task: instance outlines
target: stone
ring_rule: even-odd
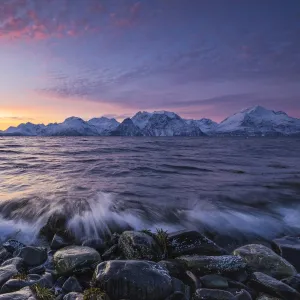
[[[172,293],[172,279],[167,270],[160,265],[151,261],[131,260],[126,260],[124,261],[121,260],[117,261],[107,261],[98,265],[95,272],[96,285],[102,289],[112,299],[128,299],[151,300],[163,300]]]
[[[222,255],[227,254],[225,250],[221,248],[213,242],[200,233],[196,231],[191,231],[185,230],[169,234],[169,240],[171,251],[172,257],[176,257],[184,255],[191,255],[195,254],[200,255],[211,255],[209,256],[218,255]]]
[[[0,251],[0,264],[1,264],[10,258],[11,258],[12,255],[11,254],[6,248],[1,248]]]
[[[9,259],[1,264],[1,266],[14,265],[16,267],[19,272],[23,272],[25,267],[25,264],[23,259],[19,257],[16,257]]]
[[[52,288],[54,284],[54,279],[52,274],[47,272],[41,276],[37,283],[42,286],[46,288]],[[30,276],[32,275],[27,275]]]
[[[21,249],[25,247],[26,247],[26,245],[16,240],[11,239],[9,240],[3,244],[3,246],[8,252],[12,253]]]
[[[145,233],[136,231],[125,231],[120,236],[118,244],[120,249],[123,253],[126,259],[134,260],[139,259],[156,261],[162,258],[162,253],[157,243],[153,237]]]
[[[200,278],[201,281],[204,287],[210,289],[224,289],[228,288],[228,283],[227,279],[219,275],[213,274],[209,275],[206,275]]]
[[[18,273],[18,271],[15,265],[8,265],[6,266],[1,266],[0,269],[0,287],[2,287],[4,283],[5,283],[12,277]]]
[[[31,268],[28,270],[28,274],[38,274],[40,275],[45,273],[46,272],[46,268],[42,265],[40,266],[36,266],[38,267]]]
[[[187,299],[190,299],[191,294],[191,290],[189,286],[185,285],[182,281],[176,278],[172,277],[172,291],[175,292],[179,292],[183,294]]]
[[[64,296],[63,300],[83,300],[84,298],[83,299],[83,294],[78,293],[74,292],[71,292]]]
[[[261,293],[258,298],[255,299],[258,300],[282,300],[281,298],[275,297],[265,294]]]
[[[38,247],[27,246],[22,248],[16,253],[18,257],[21,257],[24,261],[24,262],[27,266],[32,267],[38,266],[46,262],[48,256],[47,253],[47,249]]]
[[[186,271],[184,275],[185,275],[184,282],[186,284],[191,288],[192,292],[195,292],[196,290],[201,288],[202,286],[199,278],[196,276],[190,271]]]
[[[70,243],[66,241],[63,237],[57,234],[56,233],[53,237],[52,242],[51,240],[50,248],[53,250],[58,250],[62,248],[70,245]]]
[[[42,227],[40,231],[40,235],[45,236],[49,242],[52,240],[54,235],[56,234],[60,234],[61,236],[69,238],[69,233],[67,227],[67,219],[65,215],[60,213],[56,212],[49,217],[46,224]]]
[[[287,237],[280,238],[273,240],[273,244],[272,245],[274,250],[278,250],[282,257],[286,259],[288,261],[296,268],[299,273],[300,271],[300,262],[299,258],[300,254],[300,237],[293,237],[285,236]]]
[[[213,274],[225,274],[233,272],[237,272],[246,269],[247,265],[243,259],[237,256],[226,255],[222,256],[209,256],[189,255],[185,255],[187,256],[182,256],[175,258],[185,263],[188,269],[192,271],[196,274],[202,275]]]
[[[235,299],[238,300],[252,300],[252,296],[251,295],[248,291],[244,290],[243,290],[239,291],[239,292],[235,294]]]
[[[73,277],[69,277],[65,282],[62,287],[63,290],[68,293],[71,292],[82,292],[82,288],[80,284],[76,278],[76,277],[71,276]]]
[[[204,300],[202,299],[209,300],[235,300],[235,297],[230,292],[221,290],[213,289],[197,289],[194,295],[194,300]]]
[[[170,275],[173,277],[181,279],[184,278],[185,271],[186,271],[183,263],[177,260],[174,259],[170,260],[163,260],[157,263],[167,269]]]
[[[257,292],[250,288],[246,285],[240,282],[235,281],[231,280],[228,280],[228,285],[230,289],[235,289],[239,291],[244,290],[248,292],[251,296],[251,297],[255,299],[258,294]]]
[[[98,238],[99,239],[89,239],[85,240],[82,244],[82,246],[86,246],[94,249],[101,253],[106,249],[106,245],[102,239]]]
[[[0,294],[10,293],[13,292],[18,291],[23,288],[29,286],[30,286],[35,283],[33,281],[32,283],[26,280],[14,279],[10,279],[1,287]]]
[[[275,278],[280,279],[291,276],[296,275],[296,269],[286,260],[267,247],[262,245],[256,244],[250,244],[241,247],[235,250],[234,250],[233,254],[243,258],[251,268],[255,271],[264,273]]]
[[[174,293],[170,295],[170,296],[165,299],[166,300],[189,300],[189,298],[188,298],[183,294],[185,293],[179,292],[174,292]]]
[[[294,289],[280,281],[263,273],[259,272],[254,272],[249,284],[253,289],[269,294],[269,295],[281,298],[285,300],[299,300],[300,298],[300,294]]]
[[[112,260],[116,259],[117,255],[118,257],[119,248],[118,244],[114,244],[116,245],[111,246],[108,250],[103,253],[102,258],[104,260]]]
[[[55,269],[58,275],[64,275],[71,274],[74,272],[80,271],[80,269],[92,267],[98,263],[102,261],[99,253],[94,249],[89,247],[77,246],[69,246],[59,250],[55,253],[53,258],[54,260]]]
[[[286,278],[282,280],[281,281],[286,284],[293,288],[299,292],[300,292],[300,274],[297,274],[297,275],[290,277]]]
[[[25,287],[18,291],[1,295],[0,296],[0,300],[35,300],[36,298],[35,296],[29,287]]]

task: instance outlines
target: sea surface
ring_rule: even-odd
[[[300,234],[300,138],[197,138],[175,137],[171,138],[123,137],[5,137],[0,140],[0,238],[16,237],[26,242],[36,239],[39,230],[45,223],[50,215],[56,212],[65,213],[69,220],[69,227],[79,239],[101,236],[105,233],[122,228],[147,229],[164,228],[170,232],[184,228],[213,231],[229,235],[251,235],[270,238],[284,234]]]

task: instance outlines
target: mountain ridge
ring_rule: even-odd
[[[0,136],[105,136],[228,136],[275,136],[280,135],[285,136],[300,135],[300,119],[295,118],[288,116],[284,111],[276,111],[267,109],[261,106],[257,105],[242,110],[226,118],[222,122],[218,123],[206,118],[197,120],[191,119],[184,119],[174,112],[166,111],[156,111],[152,112],[142,111],[137,112],[133,117],[125,119],[120,123],[116,119],[104,117],[94,118],[86,121],[78,117],[69,117],[64,122],[58,123],[43,124],[23,123],[15,127],[11,126],[6,131],[0,131]]]

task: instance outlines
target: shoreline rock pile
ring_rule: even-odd
[[[0,299],[31,300],[35,299],[50,300],[170,300],[273,300],[300,300],[300,275],[291,262],[298,268],[297,259],[300,247],[300,238],[287,238],[275,239],[272,244],[274,250],[259,244],[248,244],[240,247],[230,253],[197,231],[183,231],[169,234],[161,229],[154,233],[147,230],[141,231],[125,231],[120,234],[116,233],[106,239],[87,239],[80,243],[76,242],[72,235],[64,229],[64,221],[52,217],[40,232],[47,239],[50,246],[46,248],[23,244],[15,240],[9,240],[0,247]]]

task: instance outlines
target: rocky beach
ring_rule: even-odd
[[[127,230],[95,239],[76,238],[67,228],[64,215],[56,214],[50,217],[39,233],[39,245],[26,245],[15,239],[10,239],[1,244],[0,257],[0,299],[13,300],[39,299],[44,300],[60,299],[67,300],[198,300],[296,300],[300,299],[300,281],[299,268],[300,239],[296,237],[282,237],[269,241],[239,245],[232,251],[232,245],[219,246],[214,241],[198,231],[186,230],[169,233],[162,229],[151,231],[146,229],[141,231]]]

